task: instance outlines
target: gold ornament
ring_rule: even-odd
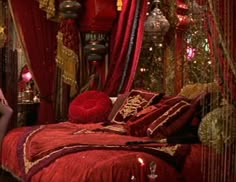
[[[203,118],[199,127],[198,132],[199,138],[202,143],[216,149],[216,151],[220,152],[224,151],[225,147],[229,146],[236,141],[236,122],[235,124],[236,116],[236,110],[234,106],[232,105],[226,105],[217,108],[210,112],[204,117]]]
[[[7,39],[7,37],[4,30],[5,30],[5,28],[1,26],[0,27],[0,48],[4,47],[6,39]]]

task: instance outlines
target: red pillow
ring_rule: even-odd
[[[170,136],[174,134],[183,128],[185,124],[189,122],[190,118],[193,116],[194,112],[194,111],[191,107],[190,108],[191,104],[184,100],[181,100],[181,101],[177,103],[171,107],[164,113],[150,124],[147,130],[147,132],[148,136],[161,139],[161,138],[165,138]]]
[[[156,105],[151,105],[144,109],[139,112],[129,120],[128,121],[125,126],[129,135],[142,137],[147,135],[147,129],[150,124],[157,118],[165,112],[168,108],[168,106],[167,105],[163,105],[159,107],[155,106]]]
[[[169,96],[163,96],[159,102],[154,105],[149,106],[146,108],[145,108],[136,114],[131,118],[130,118],[126,124],[126,126],[127,130],[130,135],[139,136],[146,136],[147,134],[147,130],[150,124],[157,120],[160,116],[161,118],[163,114],[164,113],[176,104],[180,102],[180,101],[187,100],[181,96],[175,96],[177,97]]]
[[[111,123],[121,124],[125,124],[129,119],[143,109],[147,107],[155,102],[160,99],[163,95],[163,93],[156,93],[144,90],[136,90],[134,89],[130,91],[128,95],[118,109],[111,120]]]
[[[106,122],[109,114],[112,108],[112,102],[109,97],[108,95],[101,91],[95,90],[90,90],[92,91],[87,91],[82,93],[75,98],[70,104],[69,109],[69,119],[71,122],[78,123],[89,123]]]
[[[129,94],[129,92],[122,94],[120,94],[118,95],[116,100],[113,105],[112,109],[108,117],[108,121],[111,121],[117,112],[120,108],[123,103]]]

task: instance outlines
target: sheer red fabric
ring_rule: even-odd
[[[10,0],[9,4],[14,22],[26,55],[29,67],[33,74],[35,80],[39,88],[40,93],[41,97],[41,101],[40,105],[38,123],[42,124],[45,123],[50,123],[54,121],[54,114],[52,102],[53,88],[55,68],[55,59],[56,37],[58,23],[47,20],[45,12],[41,11],[39,7],[38,1],[32,0],[19,1],[17,0]]]

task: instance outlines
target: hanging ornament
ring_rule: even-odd
[[[191,16],[189,14],[189,9],[186,3],[180,0],[178,0],[177,3],[176,13],[177,21],[176,25],[177,29],[179,29],[186,30],[189,26],[189,25],[193,24],[193,20]]]
[[[87,43],[87,44],[84,48],[84,52],[87,57],[87,60],[91,62],[99,62],[103,60],[104,58],[104,56],[106,52],[106,46],[100,42],[96,40],[91,40],[91,41]]]
[[[165,35],[169,29],[170,25],[168,21],[164,15],[163,14],[159,7],[160,0],[154,0],[153,3],[154,8],[150,13],[150,14],[147,19],[144,25],[144,29],[145,33],[149,38],[155,42],[162,42],[164,38]]]
[[[78,12],[80,9],[81,8],[81,4],[75,0],[66,0],[62,2],[59,7],[60,11],[60,13],[62,16],[63,17],[66,19],[76,19],[78,16]]]

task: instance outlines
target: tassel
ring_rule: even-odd
[[[117,11],[121,11],[122,9],[122,4],[123,6],[122,0],[117,0]]]

